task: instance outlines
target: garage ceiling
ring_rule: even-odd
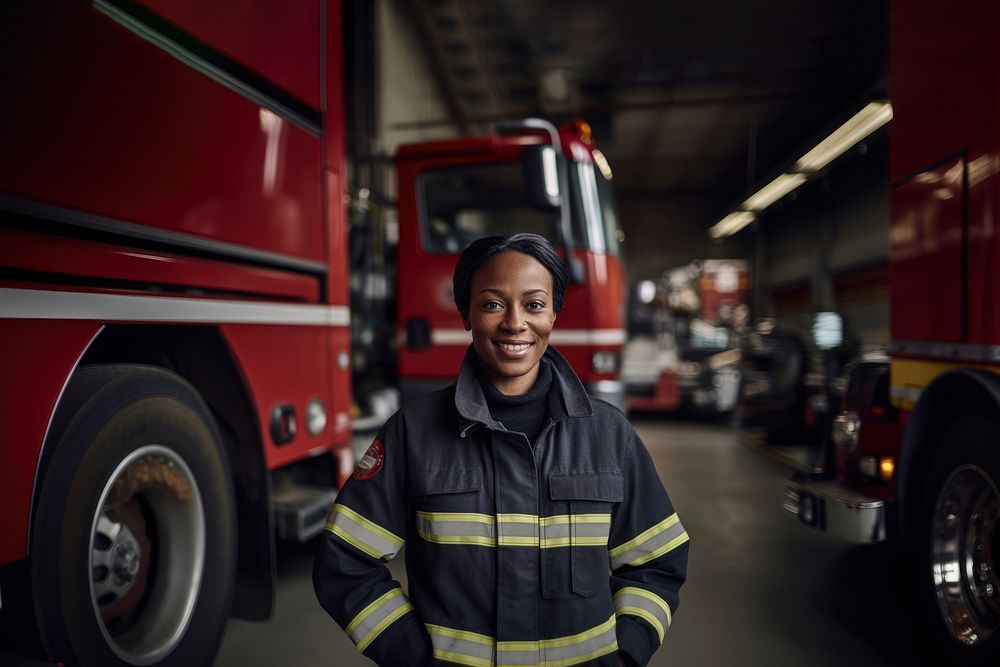
[[[714,0],[650,2],[616,1],[539,2],[535,0],[398,0],[431,58],[434,75],[453,122],[468,134],[489,132],[498,120],[535,115],[558,121],[580,116],[592,123],[597,140],[613,165],[618,193],[665,198],[697,198],[722,210],[758,181],[784,166],[799,150],[856,111],[868,99],[886,96],[887,17],[885,0]]]

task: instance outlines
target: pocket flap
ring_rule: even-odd
[[[447,469],[445,470],[422,472],[411,479],[410,488],[412,495],[431,495],[467,492],[482,489],[482,476],[479,470],[461,470]]]
[[[589,500],[615,502],[620,502],[623,498],[623,487],[621,474],[617,472],[600,472],[596,473],[584,473],[554,474],[549,476],[549,487],[551,500]]]

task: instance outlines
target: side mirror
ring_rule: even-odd
[[[562,205],[562,198],[560,172],[564,167],[562,157],[552,145],[534,145],[523,148],[522,160],[523,172],[526,193],[529,205],[536,209],[545,210],[559,209]]]

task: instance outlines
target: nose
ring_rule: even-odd
[[[505,318],[503,318],[502,325],[505,330],[512,332],[520,332],[526,329],[526,323],[521,309],[517,305],[513,305],[506,310]]]

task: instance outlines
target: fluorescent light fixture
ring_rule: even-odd
[[[743,202],[740,208],[751,211],[760,212],[789,193],[807,180],[807,174],[782,174]]]
[[[872,102],[865,107],[802,157],[795,165],[793,170],[799,172],[814,172],[823,168],[839,156],[891,120],[893,116],[893,110],[890,102]]]
[[[788,173],[783,173],[752,195],[740,205],[739,210],[732,212],[709,229],[709,235],[713,238],[721,238],[737,233],[756,219],[756,215],[807,181],[810,175],[824,168],[831,162],[892,119],[894,110],[888,101],[870,103],[803,156]]]
[[[735,211],[724,218],[709,229],[709,233],[712,238],[720,238],[732,235],[736,233],[754,221],[756,217],[755,213],[751,211]]]

